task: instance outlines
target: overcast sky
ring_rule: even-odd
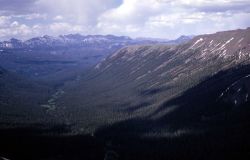
[[[46,35],[56,36],[62,34],[76,33],[85,34],[105,34],[124,35],[134,37],[155,37],[168,39],[172,39],[182,35],[194,35],[208,33],[212,33],[218,31],[250,27],[250,0],[0,0],[0,40],[5,40],[13,37],[21,39],[27,39],[31,37]]]

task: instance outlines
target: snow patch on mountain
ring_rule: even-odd
[[[190,48],[192,49],[199,43],[203,41],[203,38],[201,38],[197,40]]]

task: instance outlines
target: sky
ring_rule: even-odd
[[[47,35],[54,36],[79,33],[84,35],[93,34],[109,34],[129,36],[133,38],[138,37],[146,37],[170,39],[174,39],[182,35],[195,35],[211,33],[219,31],[250,27],[250,0],[0,0],[0,40],[6,40],[12,38],[16,38],[24,40],[33,37]]]

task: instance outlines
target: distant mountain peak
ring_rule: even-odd
[[[8,41],[0,42],[0,49],[10,49],[31,48],[33,49],[40,48],[38,49],[47,48],[53,49],[51,48],[78,47],[82,47],[113,48],[119,48],[128,45],[140,44],[151,43],[159,43],[156,41],[151,41],[131,39],[131,38],[126,36],[104,35],[89,35],[73,34],[70,34],[66,35],[62,35],[55,37],[47,35],[46,35],[39,37],[35,37],[25,41],[18,40],[13,38]]]

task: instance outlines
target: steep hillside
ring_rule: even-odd
[[[112,124],[116,122],[132,119],[142,119],[151,120],[160,119],[170,113],[177,111],[180,106],[179,102],[166,106],[170,102],[178,97],[182,96],[188,90],[200,84],[210,78],[212,79],[203,90],[199,90],[196,94],[202,92],[208,97],[211,95],[215,95],[214,99],[220,99],[219,96],[231,85],[241,78],[248,75],[249,70],[245,69],[243,73],[234,71],[230,72],[231,69],[235,69],[249,65],[250,41],[250,28],[243,30],[239,30],[220,32],[213,34],[197,36],[187,43],[176,46],[166,45],[138,45],[126,47],[121,49],[101,62],[83,78],[78,83],[68,86],[63,97],[58,102],[57,114],[65,116],[67,121],[74,124],[79,125],[83,132],[97,128],[103,125]],[[224,81],[212,81],[214,76],[219,74],[223,71],[230,73]],[[209,88],[217,87],[216,92],[204,92]],[[234,98],[222,98],[226,101],[234,101]],[[248,99],[245,101],[241,101],[242,105],[248,103]],[[192,106],[191,100],[186,103]],[[206,109],[202,112],[206,113]]]

